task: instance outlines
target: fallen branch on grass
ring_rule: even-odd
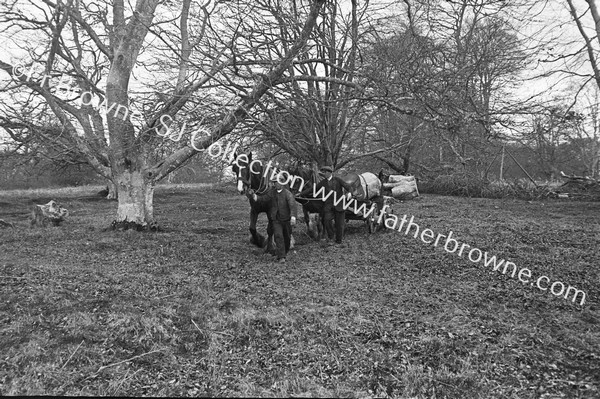
[[[232,337],[233,337],[232,335],[224,332],[221,332],[209,329],[206,329],[206,330],[217,334],[226,335]],[[203,336],[205,336],[205,335],[202,329],[200,329],[198,325],[195,323],[193,319],[191,319],[191,320],[194,325]]]
[[[61,368],[62,369],[66,366],[78,350],[84,342],[84,340],[81,341],[81,342],[75,350],[68,359],[63,365]]]
[[[194,325],[203,336],[205,335],[204,333],[198,326],[194,321],[192,318],[191,320]]]
[[[578,176],[574,175],[574,174],[570,176],[565,174],[562,170],[561,173],[560,171],[561,177],[571,180],[580,180],[593,182],[597,182],[596,180],[590,177],[586,176]]]
[[[154,353],[163,351],[163,349],[160,349],[138,355],[128,359],[115,363],[105,366],[101,366],[96,373],[98,373],[105,369],[118,365],[123,363],[128,362],[141,357]]]

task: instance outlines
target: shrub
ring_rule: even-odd
[[[519,179],[511,181],[490,181],[482,178],[476,175],[462,174],[457,174],[453,175],[443,175],[436,177],[432,182],[419,182],[419,191],[424,193],[471,197],[494,198],[515,198],[527,200],[534,200],[553,197],[556,195],[551,188],[545,185],[541,185],[537,186],[528,180],[524,179]]]
[[[446,195],[464,196],[469,197],[482,197],[486,187],[489,183],[484,180],[471,175],[463,174],[456,174],[452,175],[440,175],[430,182],[424,182],[419,184],[419,192],[426,193]]]

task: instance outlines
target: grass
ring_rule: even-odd
[[[298,246],[284,266],[249,243],[247,201],[231,187],[160,187],[156,190],[155,211],[162,229],[159,233],[115,232],[106,230],[116,210],[116,203],[67,191],[0,195],[0,219],[17,223],[17,228],[0,230],[0,395],[301,396],[435,398],[594,398],[600,396],[600,298],[597,242],[600,237],[600,203],[557,201],[535,202],[430,196],[394,205],[396,214],[414,216],[419,226],[444,234],[451,230],[457,240],[513,261],[519,266],[586,290],[588,297],[583,308],[443,251],[397,232],[383,231],[369,236],[360,221],[350,221],[344,247],[324,247],[307,239],[304,226],[294,227]],[[71,212],[61,227],[28,230],[25,223],[30,205],[56,199]],[[264,214],[258,229],[265,232]]]
[[[92,196],[105,188],[105,186],[97,185],[90,185],[88,186],[69,187],[57,188],[20,189],[2,190],[0,192],[0,197],[5,198],[13,198],[17,199],[22,198],[36,198],[52,196],[62,197],[85,196]]]

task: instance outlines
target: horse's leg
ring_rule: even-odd
[[[293,234],[293,226],[290,225],[290,245],[289,250],[290,250],[294,249],[295,245],[295,242]]]
[[[317,241],[324,237],[325,231],[324,216],[322,212],[321,212],[317,214],[317,227],[318,231],[317,236]]]
[[[263,247],[265,243],[264,242],[264,237],[259,234],[256,229],[256,226],[258,217],[258,213],[253,209],[251,209],[250,216],[250,224],[249,229],[252,236],[251,242],[255,245],[259,247]]]
[[[268,235],[266,248],[265,249],[265,253],[271,253],[275,251],[274,234],[273,225],[272,221],[269,220],[267,228],[267,235]]]
[[[314,233],[312,231],[310,218],[310,214],[308,210],[305,206],[302,207],[304,218],[304,219],[307,229],[307,233],[309,236],[310,237],[314,239],[315,238],[312,233]]]
[[[315,210],[307,207],[303,207],[303,211],[306,225],[307,225],[307,233],[313,240],[318,242],[321,238],[321,231],[322,233],[321,224],[317,213],[314,217],[310,217],[314,215],[310,212]]]

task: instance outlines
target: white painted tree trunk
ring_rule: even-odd
[[[118,190],[118,204],[117,217],[114,223],[116,228],[155,229],[156,225],[153,214],[153,203],[154,187],[153,183],[148,180],[144,179],[142,172],[138,171],[123,171],[116,179]]]

